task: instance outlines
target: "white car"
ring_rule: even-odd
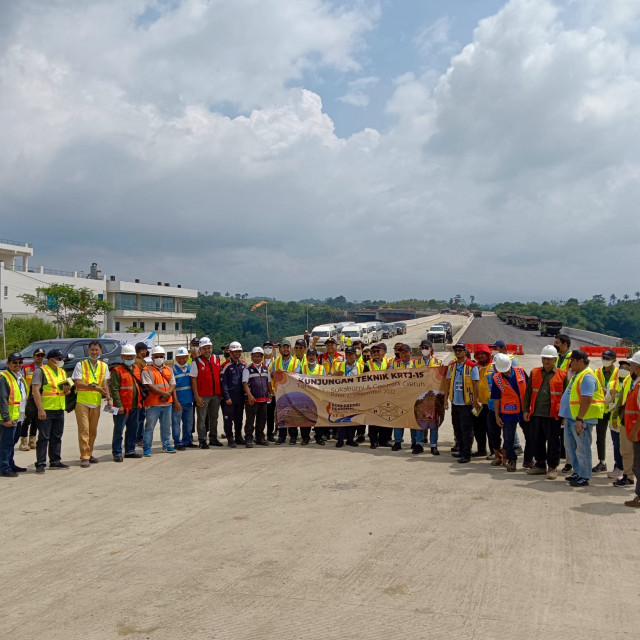
[[[430,327],[427,334],[427,338],[433,342],[433,343],[440,342],[444,344],[446,343],[447,337],[446,329],[441,325],[435,325]]]

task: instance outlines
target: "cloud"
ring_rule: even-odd
[[[559,298],[636,290],[620,249],[636,248],[640,133],[636,110],[640,97],[640,49],[624,17],[634,16],[632,3],[614,20],[590,2],[583,7],[544,0],[513,0],[478,24],[469,43],[456,47],[445,72],[436,77],[429,64],[399,71],[385,107],[391,124],[385,131],[356,126],[350,135],[339,136],[323,105],[322,81],[314,92],[304,85],[309,73],[327,83],[336,74],[350,79],[343,103],[366,106],[371,88],[382,91],[382,62],[367,51],[367,38],[374,37],[378,12],[366,3],[301,0],[291,3],[268,0],[154,2],[143,0],[55,3],[25,0],[0,29],[0,209],[4,236],[35,243],[37,261],[59,269],[83,269],[96,260],[105,273],[217,290],[296,298],[342,294],[359,299],[475,295],[478,299]],[[426,55],[450,42],[445,18],[421,31]]]

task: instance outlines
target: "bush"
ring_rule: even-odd
[[[6,358],[8,354],[21,350],[33,342],[43,340],[52,339],[56,338],[57,332],[54,324],[37,317],[31,317],[29,318],[12,318],[5,321],[6,347],[6,353],[3,353],[3,358]]]

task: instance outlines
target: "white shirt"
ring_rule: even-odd
[[[82,381],[83,376],[82,365],[83,361],[81,360],[76,363],[72,376],[72,380],[78,380]],[[110,372],[108,367],[105,362],[106,370],[105,375],[104,382],[107,382],[110,378]],[[83,403],[79,403],[91,408],[95,408],[100,406],[100,404],[96,405]],[[92,369],[91,360],[88,360],[90,369]],[[97,379],[95,382],[97,383]]]

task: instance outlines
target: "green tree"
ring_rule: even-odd
[[[56,326],[52,323],[45,320],[39,317],[23,318],[14,317],[5,322],[5,331],[6,351],[3,355],[4,359],[9,354],[21,350],[33,342],[56,338]]]
[[[114,309],[109,303],[100,299],[90,288],[79,288],[72,285],[53,284],[45,287],[38,287],[35,294],[23,294],[19,297],[29,306],[33,307],[37,312],[52,315],[55,319],[55,324],[61,337],[72,335],[82,335],[96,328],[96,317]]]

